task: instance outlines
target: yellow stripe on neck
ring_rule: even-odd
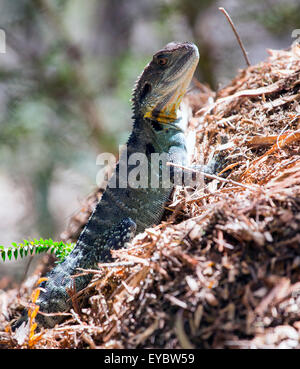
[[[179,91],[179,96],[174,95],[170,100],[168,104],[168,105],[165,106],[163,110],[161,110],[157,115],[157,111],[153,116],[153,110],[155,109],[147,111],[144,115],[144,118],[146,118],[154,120],[160,122],[158,123],[166,124],[171,123],[179,119],[180,115],[179,110],[179,106],[181,102],[183,94],[182,91]]]
[[[171,113],[160,112],[159,114],[154,116],[152,115],[152,111],[148,111],[144,116],[144,118],[146,118],[157,121],[160,123],[165,124],[171,123],[177,120],[178,118],[178,117],[177,113],[174,114],[173,112]]]

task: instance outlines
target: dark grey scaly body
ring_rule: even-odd
[[[146,228],[159,223],[164,211],[164,205],[168,199],[173,187],[165,188],[110,188],[110,183],[115,183],[115,177],[119,178],[118,165],[116,171],[108,184],[107,188],[82,232],[74,249],[64,262],[58,265],[49,273],[47,282],[42,285],[45,292],[41,292],[38,302],[41,312],[67,311],[72,305],[67,289],[72,287],[72,280],[76,281],[75,290],[80,291],[88,284],[92,275],[72,279],[71,275],[78,274],[77,268],[89,269],[96,268],[98,262],[108,262],[112,260],[110,250],[122,247],[133,238],[135,233],[143,232]],[[146,125],[149,129],[145,130],[144,122],[136,122],[133,131],[127,145],[127,156],[135,152],[145,153],[150,162],[150,153],[169,153],[169,160],[185,166],[186,152],[184,133],[176,128],[169,128],[168,133],[162,131],[155,131],[150,122]],[[53,326],[59,321],[59,317],[47,316],[39,314],[36,321],[45,326]],[[169,136],[168,143],[171,147],[166,147],[165,135]],[[129,166],[128,171],[133,168]],[[149,173],[149,182],[151,178]],[[123,228],[123,232],[119,232]]]
[[[119,174],[119,163],[114,173],[108,184],[107,188],[80,236],[75,247],[68,257],[54,268],[47,276],[48,280],[42,284],[42,291],[37,302],[40,306],[40,311],[46,313],[53,313],[67,311],[72,305],[68,290],[74,288],[77,292],[83,289],[91,279],[91,275],[72,278],[73,274],[78,274],[78,268],[88,269],[97,267],[97,262],[107,262],[111,260],[110,250],[123,247],[125,243],[131,240],[136,232],[142,232],[146,228],[159,223],[164,211],[164,206],[173,188],[172,184],[166,187],[152,188],[150,184],[147,188],[133,188],[128,185],[121,189],[118,185],[120,180],[127,183],[128,179]],[[171,43],[155,54],[152,61],[147,65],[137,82],[133,96],[133,129],[127,144],[127,151],[121,157],[129,159],[131,154],[142,153],[146,155],[149,160],[149,185],[151,180],[150,161],[151,154],[166,154],[168,161],[185,166],[187,157],[184,132],[181,128],[182,121],[178,113],[179,104],[190,82],[199,59],[199,55],[196,46],[190,43]],[[38,314],[36,319],[40,325],[51,327],[61,320],[60,316],[50,316]],[[160,172],[156,171],[152,175],[160,177]],[[128,164],[128,173],[133,168]],[[112,185],[117,182],[116,188]]]

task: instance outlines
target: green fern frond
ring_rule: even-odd
[[[25,257],[29,254],[32,255],[33,253],[38,254],[50,251],[50,253],[54,253],[57,258],[58,258],[58,262],[62,262],[65,258],[73,249],[75,244],[71,243],[66,244],[61,241],[56,242],[51,239],[45,239],[40,238],[39,240],[35,239],[32,241],[24,240],[23,243],[18,243],[13,242],[12,245],[6,248],[0,244],[0,254],[3,261],[7,260],[11,260],[12,256],[16,259]]]

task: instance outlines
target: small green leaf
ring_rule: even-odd
[[[55,242],[50,238],[45,240],[41,238],[39,240],[35,239],[33,241],[29,241],[24,239],[22,243],[17,244],[16,242],[12,242],[11,246],[7,249],[2,245],[0,245],[0,254],[4,262],[7,257],[10,261],[13,254],[17,261],[18,253],[22,259],[24,255],[26,257],[30,251],[30,255],[34,254],[38,254],[49,251],[52,253],[54,253],[58,260],[56,261],[59,263],[63,261],[70,253],[74,247],[75,244],[70,243],[66,244],[62,241]]]

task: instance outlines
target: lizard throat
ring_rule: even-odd
[[[169,95],[167,103],[165,105],[159,104],[152,109],[147,111],[144,115],[144,117],[149,119],[154,120],[162,124],[169,124],[174,122],[180,119],[181,115],[179,109],[180,104],[182,100],[183,95],[185,91],[181,90],[178,91]]]

